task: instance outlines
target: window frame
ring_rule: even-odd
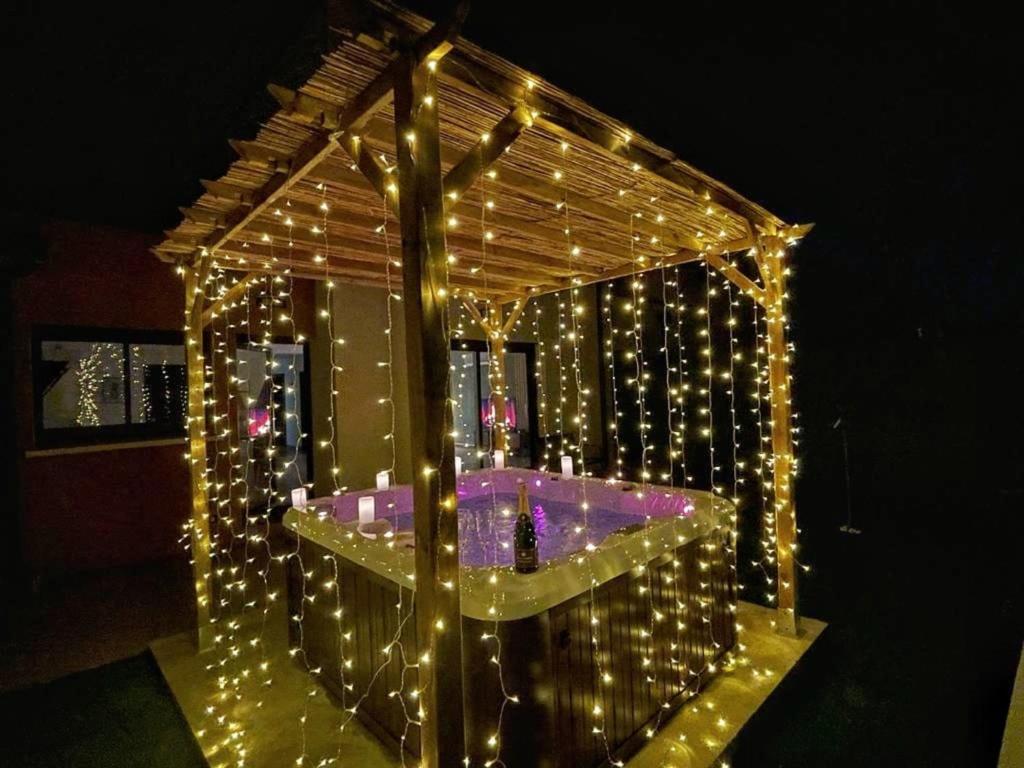
[[[178,425],[155,423],[132,423],[131,345],[157,344],[179,346],[184,350],[184,335],[182,331],[100,327],[79,325],[35,325],[32,329],[32,394],[34,445],[36,449],[80,447],[185,437],[185,421]],[[122,345],[125,424],[78,427],[44,428],[43,400],[44,390],[42,350],[42,343],[59,341],[113,343]]]
[[[536,352],[536,344],[531,341],[506,341],[504,348],[507,353],[521,353],[526,356],[527,374],[526,380],[529,414],[529,427],[530,439],[528,448],[531,466],[537,466],[542,441],[539,432],[538,396],[535,372]],[[450,351],[474,352],[478,355],[475,360],[477,394],[479,398],[482,375],[482,368],[479,358],[479,353],[490,353],[490,346],[486,340],[467,338],[454,338],[450,339]],[[477,408],[478,432],[478,448],[484,447],[482,440],[487,430],[484,426],[479,408]]]

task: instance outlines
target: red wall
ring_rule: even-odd
[[[33,574],[81,570],[137,563],[182,553],[177,541],[190,510],[189,481],[184,455],[185,443],[94,452],[28,457],[25,452],[35,449],[31,366],[33,325],[74,325],[151,330],[182,330],[184,286],[172,266],[158,260],[148,249],[162,238],[96,226],[60,222],[44,226],[48,254],[42,266],[16,282],[14,302],[15,360],[22,558]],[[292,288],[296,331],[310,337],[315,325],[313,282],[296,279]],[[283,326],[274,330],[283,335],[289,329]]]
[[[17,437],[21,500],[20,509],[22,555],[32,573],[77,570],[142,562],[181,552],[176,540],[189,509],[188,478],[183,458],[184,444],[29,458],[25,452],[34,449],[31,356],[32,326],[42,324],[181,330],[183,314],[183,285],[171,266],[160,261],[148,251],[157,238],[89,225],[54,223],[43,228],[49,251],[43,265],[16,282],[14,294],[15,367],[18,422]]]

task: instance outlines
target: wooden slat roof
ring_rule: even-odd
[[[452,200],[447,236],[452,287],[503,301],[530,289],[552,290],[574,279],[592,281],[630,271],[636,261],[676,263],[753,247],[758,232],[785,234],[787,225],[777,217],[564,91],[459,37],[437,66],[442,166],[445,174],[468,154],[478,150],[497,126],[514,129],[518,137],[475,183]],[[387,2],[376,2],[382,23],[375,36],[353,29],[297,92],[271,86],[281,106],[250,141],[231,142],[240,156],[219,180],[204,182],[207,191],[183,212],[184,219],[155,250],[159,258],[179,263],[192,261],[206,247],[223,264],[240,269],[291,270],[292,275],[384,284],[386,259],[401,264],[398,220],[343,146],[355,136],[386,169],[395,164],[394,116],[389,97],[376,89],[394,57],[384,38],[388,35],[423,35],[432,24]],[[367,114],[352,124],[352,114]]]

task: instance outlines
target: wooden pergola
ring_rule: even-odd
[[[208,471],[203,362],[203,329],[255,279],[271,273],[384,287],[386,262],[401,267],[406,339],[414,478],[417,624],[423,709],[422,758],[425,766],[455,766],[463,759],[462,682],[458,550],[453,441],[447,430],[449,354],[444,318],[451,296],[458,296],[499,345],[529,297],[690,262],[707,262],[765,309],[769,355],[780,630],[797,632],[794,505],[788,358],[784,324],[786,249],[811,228],[787,223],[569,94],[458,36],[468,4],[463,2],[450,21],[435,25],[390,3],[376,0],[348,10],[334,8],[330,21],[340,42],[299,90],[270,86],[281,106],[252,140],[231,142],[239,157],[219,180],[203,182],[206,190],[154,252],[185,270],[193,553],[201,648],[211,634]],[[214,263],[240,272],[240,280],[209,304],[203,289]],[[400,262],[383,246],[381,227],[402,240]],[[501,206],[481,217],[490,195],[500,195]],[[567,235],[564,207],[571,209],[572,231]],[[381,225],[385,206],[393,215]]]

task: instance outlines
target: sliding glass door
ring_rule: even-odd
[[[454,423],[457,432],[456,451],[466,470],[489,466],[494,422],[494,405],[491,390],[491,370],[489,354],[485,342],[460,340],[453,343],[451,381]],[[506,466],[531,467],[535,465],[536,416],[533,344],[507,343],[505,354],[505,386],[507,442]]]

